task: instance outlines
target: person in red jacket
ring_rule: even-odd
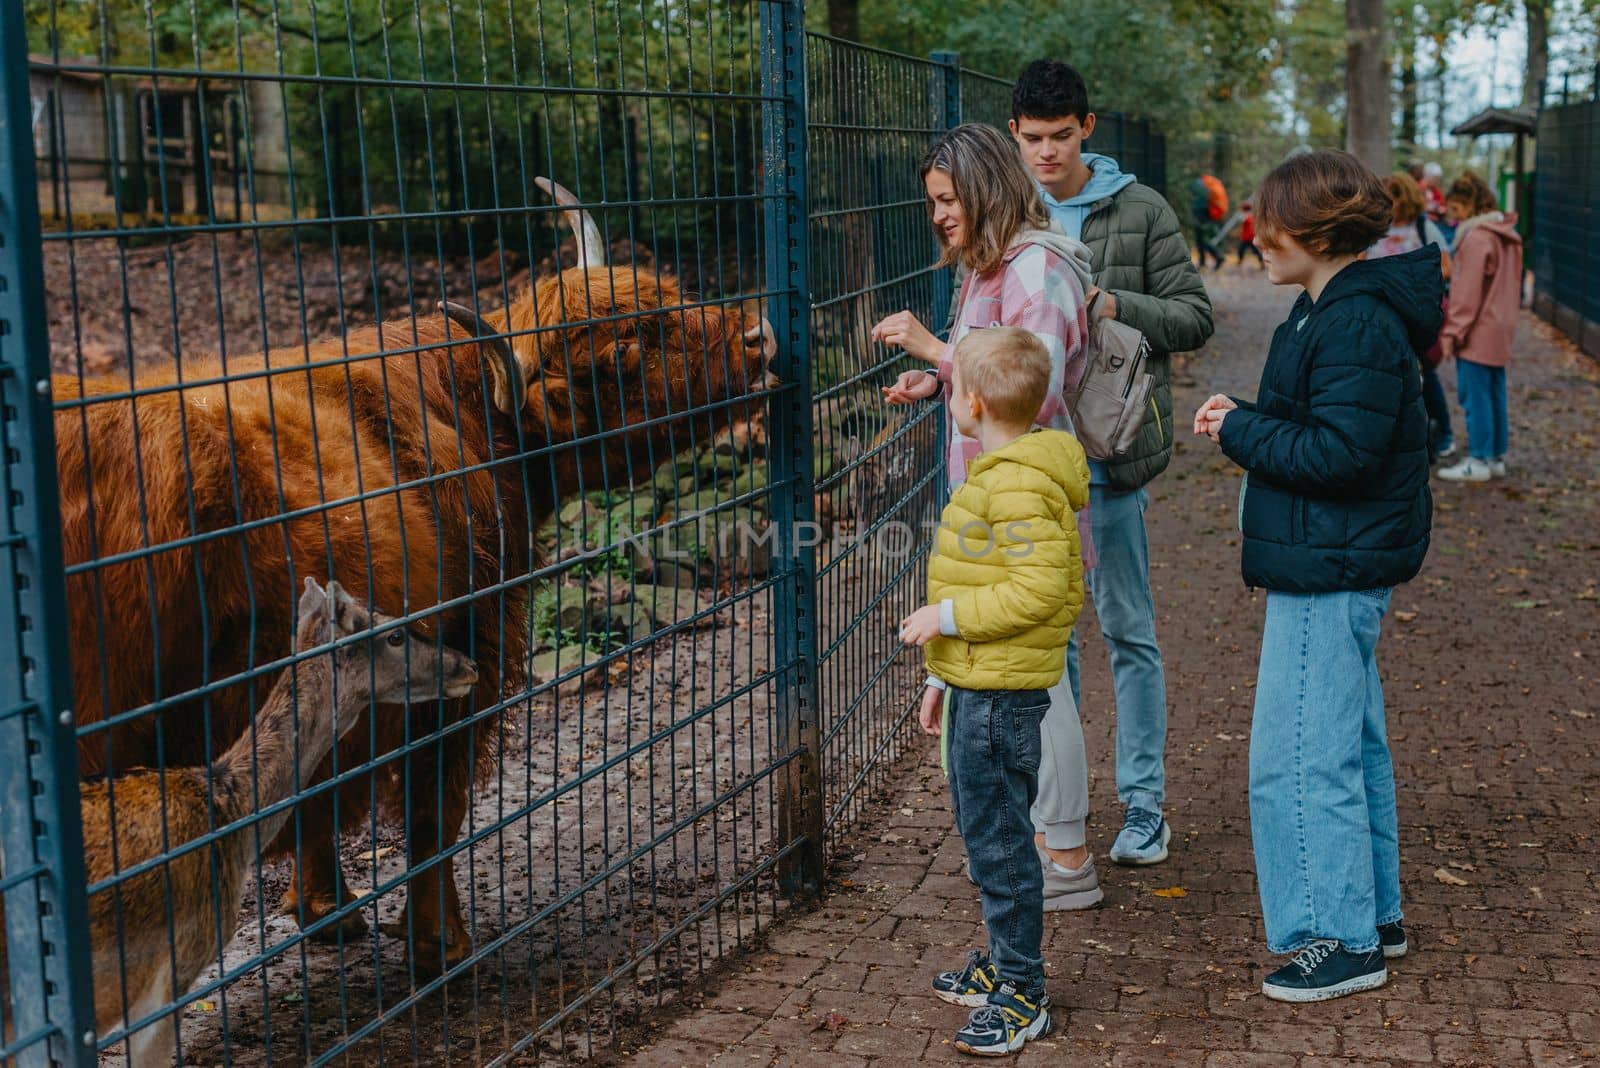
[[[1240,235],[1238,251],[1238,262],[1242,266],[1248,252],[1256,257],[1261,270],[1265,270],[1265,264],[1260,249],[1255,245],[1256,226],[1252,202],[1247,200],[1241,203],[1242,220],[1240,226]]]
[[[1506,475],[1505,456],[1508,446],[1506,371],[1514,341],[1520,309],[1523,272],[1523,242],[1515,227],[1517,216],[1500,211],[1493,193],[1483,178],[1469,172],[1453,183],[1445,198],[1450,212],[1461,220],[1457,233],[1449,308],[1439,340],[1444,357],[1456,356],[1458,392],[1468,421],[1468,456],[1456,464],[1439,470],[1440,478],[1451,481],[1481,482]]]

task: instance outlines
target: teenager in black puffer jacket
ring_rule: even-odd
[[[1295,1003],[1320,1000],[1381,986],[1387,979],[1385,958],[1404,955],[1395,787],[1375,652],[1393,586],[1413,578],[1424,560],[1430,535],[1427,435],[1417,358],[1440,330],[1442,278],[1436,249],[1368,262],[1361,255],[1389,226],[1390,202],[1378,178],[1345,152],[1315,152],[1291,159],[1268,176],[1256,198],[1262,247],[1271,281],[1306,289],[1274,337],[1254,405],[1215,395],[1196,412],[1194,430],[1215,440],[1248,473],[1240,510],[1245,581],[1268,592],[1250,750],[1250,810],[1258,880],[1269,949],[1295,958],[1266,978],[1263,993]]]

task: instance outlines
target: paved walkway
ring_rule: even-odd
[[[1021,1064],[1267,1068],[1433,1064],[1493,1066],[1600,1064],[1600,778],[1596,762],[1600,724],[1600,372],[1529,319],[1512,372],[1512,478],[1485,486],[1436,485],[1435,546],[1423,575],[1396,595],[1381,649],[1400,796],[1405,906],[1414,949],[1380,992],[1294,1009],[1258,994],[1268,957],[1255,892],[1245,792],[1249,721],[1263,602],[1240,585],[1233,511],[1238,473],[1211,448],[1186,444],[1150,495],[1153,572],[1171,695],[1168,815],[1175,829],[1170,862],[1147,870],[1116,869],[1103,860],[1120,818],[1112,774],[1114,718],[1104,651],[1094,624],[1086,625],[1084,722],[1092,759],[1093,837],[1108,897],[1100,910],[1046,917],[1046,955],[1058,1030],[1016,1058]],[[975,892],[965,879],[932,746],[869,815],[851,856],[834,867],[832,892],[819,908],[779,923],[763,951],[735,964],[692,1010],[662,1022],[653,1040],[620,1053],[638,1065],[893,1067],[962,1061],[949,1042],[966,1013],[926,994],[929,977],[984,942]],[[1270,327],[1282,316],[1289,296],[1232,267],[1212,289],[1219,308],[1217,339],[1180,374],[1180,412],[1216,389],[1252,391]]]

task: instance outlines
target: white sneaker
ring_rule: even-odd
[[[1507,474],[1507,469],[1506,464],[1503,458],[1496,458],[1488,462],[1488,466],[1491,474],[1494,478],[1504,478]]]
[[[1494,475],[1489,462],[1472,457],[1468,457],[1454,465],[1439,469],[1438,474],[1441,479],[1457,482],[1486,482]]]

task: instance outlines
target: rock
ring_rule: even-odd
[[[532,658],[530,669],[530,680],[535,686],[549,683],[564,675],[573,675],[557,685],[557,693],[564,697],[575,697],[582,694],[586,686],[596,685],[603,687],[606,683],[606,675],[600,664],[592,663],[598,658],[582,644],[571,644],[539,654]]]

